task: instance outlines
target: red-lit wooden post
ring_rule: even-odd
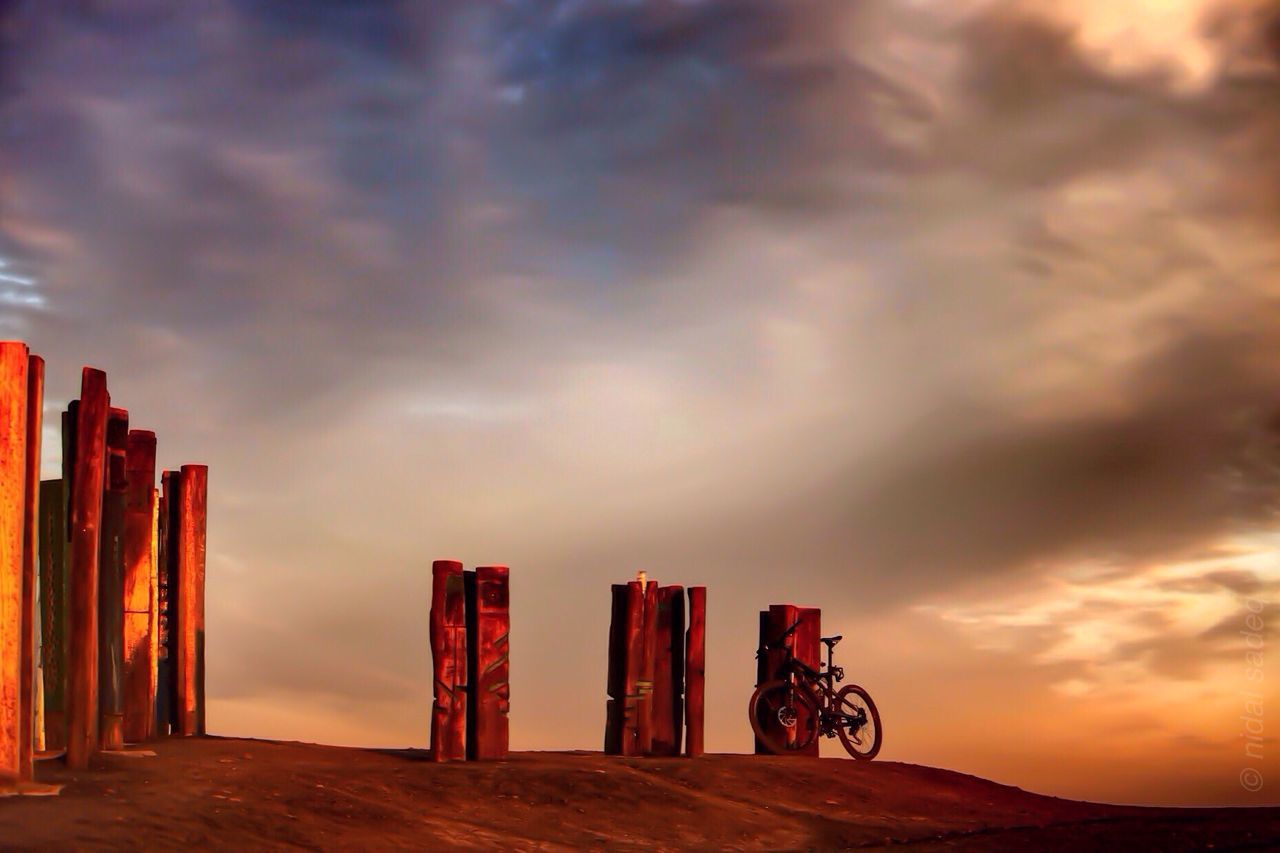
[[[467,667],[465,585],[462,564],[458,561],[436,560],[432,568],[432,596],[430,612],[430,640],[433,663],[433,706],[431,732],[432,758],[437,761],[462,760],[466,759],[466,673]]]
[[[628,589],[627,584],[613,584],[611,588],[611,614],[608,652],[606,718],[604,741],[604,753],[611,755],[621,754],[625,716],[627,639]]]
[[[23,529],[21,673],[20,744],[20,770],[23,780],[33,780],[36,706],[36,632],[37,553],[39,520],[38,508],[45,365],[42,357],[30,355],[28,361],[26,407],[26,422]]]
[[[780,668],[786,656],[786,648],[794,648],[795,632],[782,637],[799,619],[799,609],[792,605],[772,605],[768,610],[761,612],[760,630],[760,646],[777,645],[780,647],[766,651],[758,665],[758,684],[778,677]],[[768,754],[769,750],[757,739],[755,750],[757,754]],[[788,731],[789,737],[794,738],[795,730]],[[774,726],[779,725],[774,721],[770,721]]]
[[[69,638],[69,583],[67,503],[68,494],[64,479],[42,481],[40,485],[39,530],[41,637],[41,661],[44,681],[43,688],[45,735],[45,747],[49,750],[63,750],[66,746],[66,712]]]
[[[26,454],[29,351],[25,344],[18,342],[0,342],[0,786],[13,786],[23,778],[21,747],[21,664],[23,621],[22,606],[27,466]]]
[[[162,473],[157,526],[158,646],[157,657],[156,720],[155,731],[158,737],[177,733],[176,710],[178,706],[176,669],[178,628],[177,597],[178,515],[178,487],[181,480],[181,472],[170,470]]]
[[[689,587],[689,621],[686,645],[685,684],[686,755],[692,757],[701,756],[704,752],[705,665],[705,643],[706,587]]]
[[[178,733],[184,736],[202,735],[206,732],[204,683],[206,538],[207,528],[207,465],[183,465],[178,483],[177,578],[178,638],[175,666]]]
[[[611,623],[608,686],[609,697],[606,726],[605,753],[632,756],[640,754],[638,737],[639,717],[639,686],[643,648],[644,592],[639,581],[613,585],[613,610]]]
[[[652,751],[653,737],[653,689],[658,640],[657,633],[657,610],[658,582],[648,580],[644,585],[643,614],[637,698],[637,750],[639,755],[647,755]]]
[[[106,438],[106,466],[100,535],[99,576],[99,697],[100,711],[99,748],[103,750],[121,750],[124,744],[124,617],[123,584],[124,562],[123,546],[126,499],[126,463],[128,424],[128,411],[111,406],[108,411]]]
[[[821,666],[821,610],[817,608],[797,608],[797,618],[800,624],[792,636],[792,647],[795,658],[817,672]],[[820,753],[820,738],[815,736],[809,745],[798,753],[817,757]],[[802,715],[798,728],[803,729],[807,724]],[[801,707],[798,712],[804,716],[805,710]]]
[[[87,367],[83,369],[81,396],[75,407],[73,477],[70,487],[70,630],[67,717],[67,765],[74,769],[85,769],[97,747],[99,715],[98,690],[98,612],[100,532],[105,474],[106,430],[109,401],[105,372]]]
[[[465,573],[468,671],[467,680],[467,721],[466,754],[468,760],[504,759],[508,755],[510,694],[509,675],[509,569],[504,566],[487,566]]]
[[[152,611],[155,541],[155,488],[156,438],[154,432],[130,429],[127,438],[126,465],[127,487],[124,526],[124,569],[123,590],[124,626],[124,739],[135,743],[150,739],[154,730],[153,642]]]
[[[656,651],[654,659],[651,715],[652,723],[652,746],[650,752],[655,755],[680,755],[684,713],[685,625],[684,591],[681,586],[663,586],[658,589],[656,599]]]

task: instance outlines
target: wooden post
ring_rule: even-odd
[[[644,586],[643,614],[638,691],[637,714],[637,750],[639,755],[647,755],[652,751],[653,737],[653,689],[658,640],[657,635],[657,605],[658,585],[657,581],[646,581]]]
[[[156,438],[154,432],[130,429],[127,439],[126,460],[127,490],[124,523],[124,568],[123,591],[124,624],[124,735],[126,741],[135,743],[150,739],[154,729],[153,643],[152,611],[155,541],[155,486]]]
[[[622,746],[625,716],[627,659],[628,645],[628,584],[613,584],[611,588],[611,615],[608,650],[606,725],[604,740],[604,753],[611,755],[622,754]]]
[[[432,597],[430,611],[430,640],[434,671],[433,692],[434,697],[431,732],[432,757],[436,761],[461,760],[466,759],[466,668],[467,664],[465,586],[462,563],[450,560],[436,560],[432,568]]]
[[[684,590],[682,586],[663,586],[658,589],[656,599],[656,650],[654,660],[651,716],[652,724],[652,755],[680,755],[684,715],[685,623]]]
[[[686,756],[697,757],[704,754],[705,657],[706,587],[689,587],[689,621],[686,648],[685,676]]]
[[[39,526],[41,659],[43,674],[45,749],[57,751],[66,748],[66,716],[69,634],[69,574],[67,532],[67,492],[64,479],[44,480],[40,486]]]
[[[819,671],[821,664],[821,610],[817,608],[797,608],[797,617],[800,623],[792,637],[792,648],[796,659],[815,670]],[[815,736],[809,745],[797,753],[817,757],[820,753],[820,738]],[[802,718],[799,725],[803,727],[808,724]],[[805,713],[802,707],[800,713]]]
[[[180,471],[164,471],[161,478],[162,485],[159,496],[157,539],[158,548],[157,565],[158,648],[157,653],[156,722],[155,732],[159,737],[177,732],[176,715],[177,702],[176,698],[177,682],[175,666],[177,655],[177,540],[178,485],[181,479]]]
[[[509,675],[509,569],[504,566],[487,566],[465,573],[468,668],[467,683],[467,720],[466,755],[469,760],[504,759],[508,755],[510,694]]]
[[[85,769],[97,748],[99,716],[98,689],[98,613],[100,533],[105,473],[106,429],[109,404],[106,376],[102,371],[87,367],[82,372],[81,396],[75,411],[73,478],[70,485],[70,631],[67,718],[68,731],[66,761],[71,769]]]
[[[100,710],[99,749],[104,750],[122,750],[124,743],[124,654],[123,549],[125,508],[127,495],[126,466],[128,411],[111,406],[108,412],[106,439],[106,466],[100,535],[99,576],[99,698]]]
[[[34,750],[37,739],[34,724],[36,717],[36,632],[37,552],[39,519],[38,508],[45,365],[41,356],[29,355],[27,372],[25,462],[23,531],[21,671],[20,742],[20,777],[27,781],[32,780],[34,771]]]
[[[177,682],[177,718],[179,733],[184,736],[203,735],[205,731],[204,675],[205,619],[204,595],[205,591],[207,513],[207,467],[202,465],[183,465],[178,488],[177,606],[179,611],[177,653],[175,674]]]
[[[22,612],[27,464],[26,452],[29,351],[24,343],[7,341],[0,343],[0,786],[14,786],[23,778],[21,750],[21,676],[22,633],[25,626]]]
[[[152,487],[152,499],[153,515],[151,520],[150,589],[149,612],[149,661],[148,688],[151,699],[148,709],[149,721],[147,725],[148,737],[153,738],[158,734],[160,684],[159,679],[159,658],[161,647],[159,592],[159,544],[160,534],[159,519],[160,515],[159,490]]]
[[[768,610],[761,613],[760,634],[760,647],[778,643],[779,638],[794,624],[799,617],[798,608],[792,605],[772,605]],[[779,669],[786,655],[783,648],[767,651],[758,665],[758,684],[779,677]],[[757,739],[755,749],[757,754],[768,754],[769,750]],[[794,632],[787,636],[781,645],[793,648]],[[790,730],[789,735],[794,737],[794,730]]]

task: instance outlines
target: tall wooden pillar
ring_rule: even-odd
[[[644,585],[643,613],[637,705],[637,749],[640,756],[651,753],[653,740],[652,709],[655,658],[657,653],[657,597],[658,585],[656,581],[647,581]]]
[[[821,668],[821,610],[817,608],[797,608],[797,617],[800,623],[792,637],[792,650],[796,659],[816,671]],[[815,736],[810,744],[798,753],[817,757],[820,753],[820,738]],[[800,725],[805,727],[807,722],[802,718]],[[805,711],[802,707],[799,712],[803,715]]]
[[[467,644],[465,589],[462,563],[450,560],[436,560],[432,568],[432,597],[430,609],[430,641],[433,664],[433,707],[431,725],[431,746],[433,759],[437,761],[462,760],[466,759],[466,697]]]
[[[22,635],[25,625],[22,613],[27,462],[26,456],[29,353],[27,346],[19,342],[0,342],[0,785],[11,786],[23,778],[21,740],[21,669]]]
[[[126,468],[127,486],[124,525],[124,567],[123,590],[124,626],[124,739],[130,742],[141,742],[151,737],[154,730],[153,639],[152,610],[155,545],[155,486],[156,438],[154,432],[130,429],[127,436]]]
[[[761,612],[760,631],[760,644],[762,648],[772,645],[780,647],[767,650],[758,664],[758,684],[778,677],[787,653],[784,649],[793,648],[795,633],[785,634],[799,618],[799,609],[792,605],[773,605],[767,610]],[[755,748],[756,754],[769,754],[769,750],[757,739]],[[788,733],[794,738],[794,729]],[[778,725],[775,720],[772,725]]]
[[[63,750],[66,746],[66,716],[69,634],[69,566],[68,555],[67,490],[63,479],[41,481],[40,485],[39,526],[41,662],[43,673],[43,691],[45,734],[45,747],[49,750]]]
[[[467,715],[466,756],[468,760],[489,760],[506,758],[509,747],[509,717],[510,701],[509,668],[509,569],[504,566],[486,566],[465,574],[468,672],[467,679]]]
[[[68,730],[66,761],[72,769],[85,769],[97,748],[99,716],[98,689],[98,612],[100,535],[105,473],[106,433],[109,399],[105,372],[87,367],[83,369],[81,395],[75,410],[73,477],[70,484],[70,630],[67,724]]]
[[[177,733],[176,710],[178,704],[176,699],[177,681],[175,670],[178,630],[177,597],[178,485],[181,479],[181,472],[171,470],[162,472],[159,497],[157,532],[157,616],[158,636],[156,686],[156,735],[161,736]]]
[[[106,466],[100,535],[99,578],[99,698],[100,710],[99,749],[120,751],[124,744],[124,605],[123,596],[124,552],[124,523],[127,495],[126,464],[128,425],[128,411],[111,406],[108,412],[106,439]]]
[[[653,685],[651,705],[652,735],[651,755],[680,755],[684,715],[685,623],[684,590],[682,586],[663,586],[658,588],[656,599],[656,648],[653,670]]]
[[[44,386],[44,361],[40,356],[29,355],[27,376],[23,539],[21,669],[20,712],[20,776],[27,781],[33,779],[36,709],[36,633],[37,553],[39,522],[38,509]]]
[[[644,590],[639,580],[613,586],[613,620],[611,624],[608,688],[610,697],[606,727],[606,753],[633,756],[642,754],[639,743],[640,711],[640,685],[643,661],[644,639]]]
[[[185,736],[205,734],[205,708],[204,685],[206,536],[207,526],[207,467],[202,465],[183,465],[178,489],[177,595],[178,619],[178,638],[175,674],[177,682],[177,718],[179,733]]]
[[[689,620],[686,646],[685,687],[686,755],[692,757],[701,756],[704,752],[705,665],[706,587],[689,587]]]

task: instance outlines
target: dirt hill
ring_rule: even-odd
[[[0,848],[233,849],[505,848],[818,849],[912,845],[912,849],[1200,849],[1265,848],[1280,844],[1280,809],[1149,809],[1088,804],[1046,797],[953,772],[899,763],[717,755],[696,759],[618,759],[591,753],[519,753],[500,763],[436,765],[420,751],[381,751],[239,739],[207,738],[157,742],[154,757],[103,756],[89,773],[71,774],[56,760],[38,764],[39,781],[68,783],[60,797],[0,799]]]

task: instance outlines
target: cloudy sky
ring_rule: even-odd
[[[209,727],[220,733],[370,745],[425,745],[430,694],[426,618],[432,558],[513,566],[513,746],[598,749],[602,736],[610,585],[642,568],[661,581],[709,586],[708,748],[746,752],[757,609],[781,601],[821,607],[845,668],[879,700],[887,734],[882,757],[948,767],[1055,794],[1136,802],[1277,802],[1241,788],[1243,691],[1280,692],[1273,653],[1262,685],[1247,681],[1244,630],[1249,601],[1276,602],[1280,578],[1280,7],[1251,0],[649,0],[326,3],[0,0],[0,335],[25,339],[48,360],[48,413],[76,395],[81,364],[107,369],[114,402],[158,434],[162,465],[210,464]],[[56,435],[49,435],[45,476],[58,471]]]

